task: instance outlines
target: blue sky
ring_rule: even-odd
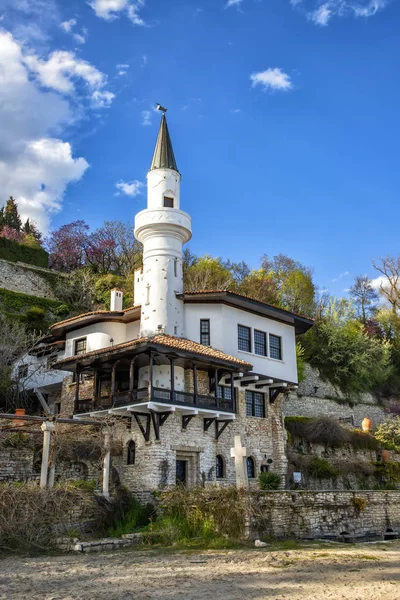
[[[358,273],[377,277],[371,266],[372,259],[389,253],[398,255],[399,125],[400,2],[394,0],[94,0],[0,0],[0,179],[4,198],[13,193],[23,214],[35,218],[42,228],[54,228],[79,218],[96,228],[105,220],[120,219],[133,222],[134,214],[145,207],[145,175],[150,163],[160,117],[154,110],[156,101],[168,107],[168,121],[182,180],[182,206],[193,218],[193,239],[189,245],[192,252],[248,261],[255,268],[261,255],[284,253],[314,268],[316,284],[340,296]]]

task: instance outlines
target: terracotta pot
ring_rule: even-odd
[[[370,432],[372,428],[372,421],[368,418],[364,418],[361,425],[364,432]]]
[[[13,420],[12,423],[12,427],[16,427],[25,425],[25,421],[21,420],[17,419],[19,420]],[[26,410],[23,408],[16,408],[15,413],[16,416],[23,416],[26,414]]]
[[[382,461],[384,462],[388,462],[390,457],[390,452],[388,450],[384,449],[383,448],[381,455]]]

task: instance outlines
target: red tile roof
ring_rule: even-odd
[[[77,360],[81,360],[87,357],[92,357],[99,356],[106,353],[117,353],[121,350],[132,348],[146,342],[166,347],[167,348],[173,348],[195,354],[228,362],[248,370],[252,368],[252,364],[225,353],[219,350],[208,347],[184,338],[178,338],[164,334],[148,337],[144,337],[121,344],[96,350],[82,354],[69,357],[60,360],[55,363],[53,367],[55,368],[65,363]]]

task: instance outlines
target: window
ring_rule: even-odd
[[[169,208],[173,208],[174,206],[174,200],[173,198],[164,196],[164,207]]]
[[[254,391],[246,390],[246,396],[245,394],[246,402],[246,416],[265,417],[265,399],[263,393]]]
[[[247,457],[247,462],[246,460],[247,466],[247,474],[249,479],[251,479],[255,478],[255,466],[254,459],[251,457]]]
[[[151,285],[147,284],[146,289],[146,305],[150,304],[150,286]]]
[[[174,276],[177,277],[178,275],[178,262],[176,258],[174,261]]]
[[[216,477],[217,479],[221,479],[224,478],[224,461],[221,455],[217,455],[216,458]]]
[[[217,388],[217,397],[222,399],[231,400],[232,398],[231,386],[224,386],[218,385]]]
[[[18,367],[18,378],[24,378],[28,376],[28,365],[24,364],[23,364]]]
[[[238,349],[243,351],[250,352],[251,352],[251,329],[248,327],[240,325],[238,325]]]
[[[201,344],[206,346],[210,346],[210,320],[208,319],[201,319],[200,322],[200,342]]]
[[[134,465],[135,463],[135,457],[136,447],[135,442],[132,440],[128,442],[127,447],[127,465]]]
[[[254,350],[255,354],[263,356],[267,356],[267,336],[265,332],[254,330]]]
[[[59,415],[61,411],[61,403],[59,402],[55,403],[54,402],[53,409],[53,414],[55,415]]]
[[[86,353],[86,346],[87,338],[83,338],[75,340],[75,348],[74,355],[78,355]]]
[[[271,334],[269,336],[270,356],[271,358],[281,360],[282,358],[281,337]]]

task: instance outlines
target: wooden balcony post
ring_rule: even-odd
[[[219,382],[218,375],[218,370],[216,367],[214,376],[215,378],[215,392],[216,404],[217,408],[219,408],[219,404],[218,389],[218,380]]]
[[[116,373],[117,367],[120,361],[118,360],[113,364],[111,378],[111,400],[113,404],[114,399],[114,395],[116,391]]]
[[[175,384],[174,365],[174,360],[171,356],[171,358],[169,358],[170,362],[170,388],[171,392],[170,397],[171,402],[175,401],[174,400],[175,393]]]
[[[80,381],[80,376],[81,370],[79,365],[77,363],[75,371],[75,388],[74,409],[74,413],[77,413],[79,408],[79,401]]]
[[[134,387],[134,374],[135,362],[135,358],[134,358],[130,360],[129,377],[129,394],[131,398],[132,399]]]
[[[197,368],[195,364],[193,364],[193,396],[194,404],[197,404],[198,384],[197,386]]]
[[[98,395],[98,368],[94,368],[93,390],[92,398],[94,407],[96,406],[97,399]]]
[[[149,400],[153,399],[152,398],[153,382],[153,355],[151,349],[149,352],[149,391],[148,389]]]
[[[237,410],[236,405],[235,393],[234,380],[234,374],[232,371],[231,376],[231,389],[232,403],[235,414]]]

